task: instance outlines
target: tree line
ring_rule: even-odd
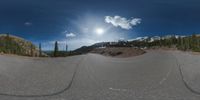
[[[11,54],[21,55],[26,56],[38,56],[40,57],[47,56],[42,49],[42,43],[39,43],[38,47],[33,44],[32,43],[16,37],[16,39],[14,36],[10,36],[10,35],[8,32],[7,34],[0,36],[0,53]],[[65,56],[69,55],[67,51],[68,47],[66,44],[66,51],[59,51],[59,46],[57,45],[59,45],[57,41],[55,41],[55,44],[54,49],[51,53],[50,52],[48,56],[57,57],[61,56]]]
[[[144,48],[163,47],[174,48],[185,51],[191,51],[200,52],[200,36],[194,34],[190,36],[181,37],[181,36],[176,37],[178,36],[173,35],[167,38],[162,38],[158,40],[153,40],[155,41],[149,42],[150,38],[147,39],[142,41],[118,41],[118,42],[114,44],[110,44],[110,42],[108,42],[98,43],[91,46],[85,46],[76,50],[71,52],[67,52],[68,47],[66,44],[66,51],[59,51],[59,44],[56,40],[55,42],[53,51],[49,53],[43,53],[46,52],[42,50],[42,45],[43,44],[39,43],[38,48],[34,45],[31,43],[25,44],[25,42],[19,41],[13,41],[9,34],[5,34],[7,35],[3,37],[0,37],[0,52],[2,52],[10,54],[14,54],[30,56],[34,56],[34,53],[36,49],[38,52],[38,56],[42,57],[45,54],[47,54],[52,57],[56,57],[74,55],[79,54],[86,53],[90,51],[95,48],[102,47],[100,46],[109,47],[133,47]],[[25,45],[26,47],[26,48],[24,47]],[[29,50],[24,50],[27,49]]]
[[[133,46],[141,48],[145,47],[149,48],[156,47],[162,47],[175,48],[179,50],[186,51],[191,51],[200,52],[200,36],[198,36],[194,34],[190,36],[184,36],[184,37],[172,35],[171,37],[158,40],[152,41],[154,42],[149,42],[148,38],[146,41],[136,41],[128,42],[128,44],[127,42],[128,46]]]
[[[90,48],[93,47],[93,48],[100,47],[129,47],[146,48],[153,48],[158,47],[156,48],[164,47],[171,48],[175,48],[179,50],[187,51],[191,51],[200,52],[200,36],[198,35],[192,34],[194,35],[188,36],[181,36],[171,35],[168,37],[163,37],[159,39],[153,41],[149,41],[152,39],[150,38],[148,38],[144,40],[140,41],[137,40],[133,41],[118,41],[118,42],[113,44],[110,42],[105,42],[92,45]],[[87,48],[89,48],[88,46]]]

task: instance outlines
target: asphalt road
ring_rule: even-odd
[[[128,58],[117,58],[105,57],[100,55],[94,54],[90,54],[84,55],[65,58],[34,58],[11,56],[0,56],[0,100],[200,100],[200,84],[199,86],[200,81],[199,77],[200,73],[200,63],[196,63],[200,60],[200,56],[191,57],[184,53],[175,51],[149,51],[145,54],[140,56]],[[194,64],[197,67],[190,67]]]

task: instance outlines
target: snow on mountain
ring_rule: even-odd
[[[148,42],[152,42],[156,40],[160,40],[162,38],[158,36],[154,36],[153,38],[152,36]]]
[[[174,37],[177,39],[180,37],[182,38],[187,36],[179,35],[167,35],[165,36],[157,36],[149,37],[147,36],[143,37],[139,37],[132,39],[127,40],[130,42],[131,41],[140,41],[153,42],[157,40],[166,39],[168,39]]]
[[[144,37],[139,37],[132,39],[127,40],[130,42],[131,41],[143,41],[148,39],[150,37],[146,36]]]

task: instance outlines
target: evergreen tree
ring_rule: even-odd
[[[54,53],[54,57],[57,57],[58,55],[58,42],[56,40],[55,44]]]
[[[11,46],[10,36],[8,32],[6,35],[6,44],[5,45],[6,53],[11,53],[11,48],[10,44]]]
[[[41,43],[39,43],[39,55],[41,58],[42,54],[42,50]]]
[[[31,46],[31,56],[33,56],[33,45],[29,45]]]
[[[66,52],[68,52],[68,45],[66,43]]]

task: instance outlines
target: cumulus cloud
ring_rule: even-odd
[[[33,24],[30,22],[25,22],[24,25],[27,26],[31,26]]]
[[[124,17],[118,16],[113,16],[115,17],[109,16],[105,16],[105,22],[108,23],[109,23],[116,27],[122,27],[120,28],[128,30],[133,28],[133,26],[135,26],[141,23],[141,19],[139,18],[134,18],[128,19]]]
[[[76,37],[76,34],[72,33],[67,33],[66,36],[67,38],[72,37]]]

